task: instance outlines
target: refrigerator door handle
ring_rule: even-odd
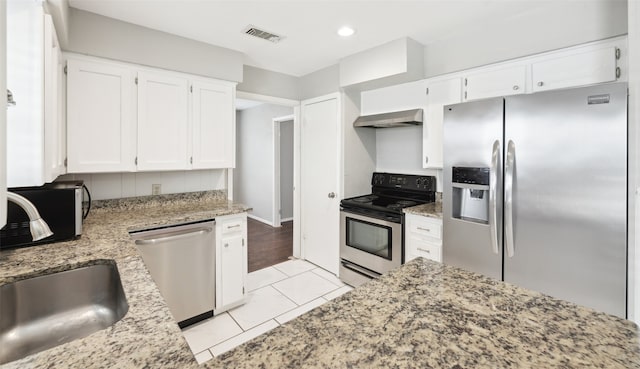
[[[500,141],[496,140],[493,145],[490,171],[489,190],[489,220],[491,241],[492,249],[495,254],[499,254],[497,218],[497,193],[498,173],[498,169],[500,154]]]
[[[507,151],[505,167],[505,185],[504,192],[505,190],[504,210],[505,214],[504,218],[505,222],[505,240],[507,252],[507,256],[510,258],[514,256],[514,243],[513,220],[513,178],[515,162],[515,145],[513,141],[509,140],[507,148]]]

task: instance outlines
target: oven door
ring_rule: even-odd
[[[401,265],[402,249],[402,224],[379,219],[372,217],[349,212],[342,210],[341,215],[341,232],[340,255],[342,259],[380,274],[384,273]]]

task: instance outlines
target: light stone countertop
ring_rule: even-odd
[[[174,319],[167,308],[128,235],[129,230],[209,219],[217,216],[247,211],[248,207],[215,199],[191,199],[195,201],[162,202],[136,206],[117,204],[93,212],[86,221],[83,237],[74,241],[0,252],[0,284],[57,270],[114,260],[117,264],[130,308],[124,318],[111,327],[86,337],[2,366],[8,368],[430,368],[436,369],[491,368],[640,368],[640,342],[638,328],[634,323],[463,270],[420,258],[327,303],[198,367]]]
[[[437,202],[428,203],[415,206],[411,207],[404,208],[403,211],[405,213],[411,214],[433,218],[438,219],[442,219],[442,201],[435,201]]]
[[[196,368],[197,364],[177,324],[174,320],[129,236],[129,231],[207,220],[220,216],[249,211],[250,207],[226,201],[226,193],[205,192],[141,199],[97,202],[83,225],[83,235],[76,240],[11,250],[0,251],[0,285],[22,279],[114,260],[118,268],[129,307],[127,314],[112,326],[88,336],[0,366],[6,368]]]
[[[473,273],[422,258],[417,258],[392,272],[351,291],[206,363],[208,368],[430,368],[434,369],[513,368],[567,369],[572,368],[640,368],[640,344],[638,328],[634,323]]]

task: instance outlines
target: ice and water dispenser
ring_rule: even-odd
[[[467,221],[484,224],[488,224],[489,214],[489,196],[490,172],[489,168],[465,167],[452,167],[452,217]]]

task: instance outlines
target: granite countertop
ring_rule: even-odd
[[[86,337],[7,364],[1,368],[350,368],[546,368],[640,368],[640,343],[638,327],[634,323],[473,273],[421,258],[415,259],[401,267],[199,366],[144,265],[128,235],[129,231],[165,225],[196,221],[250,210],[244,206],[213,198],[202,198],[183,201],[138,204],[114,203],[92,212],[84,225],[84,233],[80,240],[0,252],[0,284],[53,271],[116,260],[130,308],[123,319],[110,327]]]
[[[415,206],[411,207],[404,208],[403,211],[405,213],[439,219],[442,219],[442,201],[435,201],[437,202],[428,203]]]
[[[638,327],[634,323],[473,273],[425,259],[418,258],[395,270],[305,314],[206,363],[209,368],[454,368],[564,368],[640,368],[640,344]]]
[[[22,279],[114,260],[118,268],[129,306],[127,314],[113,326],[85,337],[1,366],[3,368],[109,368],[176,367],[183,368],[198,367],[194,357],[159,292],[129,236],[130,231],[211,219],[219,216],[240,213],[251,209],[245,206],[227,201],[225,195],[215,191],[180,195],[166,195],[154,198],[98,202],[83,224],[83,235],[76,240],[18,249],[0,251],[0,285]]]

